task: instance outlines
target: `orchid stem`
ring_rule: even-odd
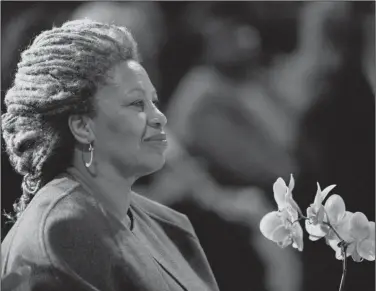
[[[346,253],[348,245],[345,241],[338,233],[331,224],[327,222],[322,222],[326,225],[329,226],[329,227],[341,241],[340,243],[342,252],[343,260],[343,271],[340,284],[339,291],[344,291],[345,281],[346,274],[347,270],[347,255]]]
[[[346,254],[347,246],[345,243],[345,245],[340,248],[342,248],[343,256],[343,271],[341,279],[339,291],[344,291],[345,279],[346,274],[347,270],[347,256]]]
[[[303,220],[308,219],[305,217],[301,217],[299,218],[291,223],[291,224],[295,224],[295,223],[300,221]]]
[[[324,222],[322,223],[324,224],[330,227],[330,228],[336,235],[341,241],[344,241],[342,238],[330,223]]]
[[[345,241],[338,233],[330,223],[328,223],[324,222],[324,224],[328,225],[330,228],[336,235],[341,241],[341,245],[343,260],[343,271],[341,279],[339,291],[344,291],[345,279],[346,274],[347,270],[347,255],[346,253],[348,245],[347,244]]]

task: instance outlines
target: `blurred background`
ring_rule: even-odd
[[[135,188],[139,193],[184,213],[190,218],[211,265],[221,290],[293,291],[338,290],[342,271],[341,261],[336,260],[334,251],[322,241],[310,242],[305,232],[303,253],[291,248],[281,249],[261,236],[258,223],[264,214],[277,208],[273,199],[272,185],[279,176],[287,180],[292,172],[296,181],[294,197],[303,210],[313,202],[317,180],[322,187],[338,184],[333,192],[343,196],[348,211],[361,211],[372,221],[375,216],[375,6],[374,1],[290,2],[138,2],[67,2],[1,1],[1,89],[2,113],[5,92],[11,86],[20,54],[40,32],[69,20],[86,17],[101,21],[127,26],[138,41],[143,63],[158,92],[162,110],[168,118],[169,147],[166,166],[159,172],[139,180]],[[375,263],[366,261],[357,264],[349,258],[346,290],[375,291]],[[21,195],[21,178],[11,168],[6,154],[3,149],[1,163],[2,211],[11,211],[13,202]],[[10,227],[2,218],[2,240]]]

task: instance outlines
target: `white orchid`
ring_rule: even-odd
[[[323,206],[323,202],[336,185],[331,185],[322,190],[318,182],[317,185],[317,190],[314,201],[307,209],[307,216],[303,215],[299,207],[292,197],[292,192],[295,183],[292,174],[290,180],[288,187],[282,178],[278,178],[273,186],[274,198],[278,207],[278,211],[273,211],[266,214],[260,221],[260,230],[266,238],[275,242],[281,247],[285,247],[291,244],[301,251],[303,248],[303,232],[298,220],[304,219],[306,229],[309,234],[310,240],[315,241],[321,238],[325,238],[326,242],[335,252],[336,259],[343,260],[343,272],[339,291],[343,291],[344,285],[344,279],[346,272],[346,258],[351,255],[354,261],[360,262],[364,259],[370,261],[375,261],[375,222],[369,221],[363,213],[359,212],[354,213],[347,211],[345,203],[341,196],[332,193]]]
[[[328,198],[326,202],[325,207],[322,203],[331,190],[335,187],[335,185],[331,185],[327,187],[322,191],[318,182],[317,184],[317,190],[315,198],[314,203],[310,205],[307,209],[307,218],[308,218],[305,222],[306,229],[309,234],[309,238],[314,241],[319,239],[327,235],[330,229],[329,223],[332,225],[337,223],[343,216],[345,212],[345,205],[343,199],[339,195],[335,194]]]
[[[338,237],[338,235],[347,243],[346,256],[352,256],[353,260],[357,262],[361,262],[364,259],[371,261],[375,260],[375,222],[369,221],[363,213],[359,212],[354,213],[346,211],[346,212],[339,222],[334,226],[334,230],[330,230],[326,238],[327,243],[336,251],[336,258],[342,261],[343,257],[342,248],[338,245],[342,242]]]
[[[334,185],[329,186],[322,190],[317,182],[317,190],[314,202],[307,210],[307,219],[305,222],[306,229],[309,234],[309,238],[314,241],[319,239],[325,236],[326,241],[336,252],[336,258],[342,260],[343,258],[343,249],[339,245],[341,242],[346,243],[346,256],[352,256],[353,260],[358,262],[364,259],[371,260],[375,260],[375,253],[374,249],[375,241],[375,237],[374,222],[369,222],[366,216],[361,212],[353,213],[346,210],[345,203],[341,196],[334,194],[330,196],[324,206],[322,203],[331,190],[336,186]]]
[[[291,244],[295,248],[302,251],[303,247],[303,231],[298,221],[299,215],[301,211],[299,207],[292,197],[292,191],[295,184],[293,176],[291,174],[289,185],[288,187],[282,178],[278,178],[273,186],[274,198],[278,207],[278,211],[274,211],[267,214],[263,217],[260,223],[260,230],[265,237],[275,242],[281,247],[285,247]]]
[[[332,189],[336,187],[336,185],[330,185],[323,190],[322,191],[319,183],[317,183],[317,190],[316,195],[314,201],[307,210],[307,215],[313,225],[316,225],[323,222],[325,215],[325,211],[323,206],[322,203],[325,199]]]

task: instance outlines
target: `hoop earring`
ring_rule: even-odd
[[[90,161],[88,162],[89,163],[85,162],[85,166],[88,168],[92,165],[94,154],[94,146],[93,148],[92,143],[90,143],[89,146],[90,157]]]

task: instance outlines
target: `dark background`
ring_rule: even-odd
[[[322,185],[337,184],[336,193],[340,193],[350,211],[361,211],[372,221],[375,216],[375,128],[374,124],[375,100],[372,89],[360,66],[361,48],[356,45],[361,42],[361,32],[355,32],[353,42],[345,44],[349,46],[349,53],[344,66],[330,81],[331,87],[322,92],[318,102],[312,106],[306,115],[301,130],[297,155],[300,169],[295,192],[312,194],[295,197],[299,205],[309,205],[316,190],[316,180]],[[19,2],[1,1],[2,50],[1,91],[2,113],[5,109],[3,103],[5,92],[11,85],[20,53],[24,49],[30,44],[31,40],[43,30],[51,28],[52,24],[59,25],[68,20],[71,14],[83,2]],[[247,240],[245,233],[241,226],[221,223],[212,214],[208,214],[188,204],[176,203],[173,207],[187,214],[193,223],[220,285],[221,290],[261,290],[257,282],[262,273],[247,273],[247,269],[236,268],[236,260],[246,253],[246,243],[238,243]],[[167,108],[171,97],[179,82],[190,69],[201,62],[203,44],[197,32],[186,23],[187,12],[191,4],[187,2],[167,2],[157,2],[163,14],[164,22],[164,44],[154,58],[158,58],[158,88],[162,109]],[[256,25],[261,35],[263,58],[266,65],[272,62],[276,56],[291,53],[296,47],[299,22],[297,17],[303,2],[274,2],[269,1],[252,4],[264,13]],[[335,260],[333,251],[324,242],[312,243],[305,238],[305,248],[301,257],[304,268],[302,290],[338,290],[342,266],[340,261]],[[21,177],[14,172],[9,163],[6,153],[2,150],[1,171],[2,192],[1,205],[2,211],[11,211],[13,202],[20,196]],[[375,290],[374,280],[375,266],[374,262],[355,263],[349,258],[346,290]],[[226,256],[221,248],[214,250],[212,246],[222,244],[214,238],[235,230],[236,236],[226,243],[226,249],[234,246],[239,250],[232,255]],[[370,13],[374,15],[374,4],[360,1],[352,6],[359,18]],[[312,161],[312,157],[308,154],[313,144],[318,154],[319,159]],[[10,226],[2,218],[2,238],[4,238]],[[147,185],[152,178],[147,177],[139,183]],[[209,225],[214,235],[207,234]],[[354,31],[358,27],[354,19]],[[229,7],[236,4],[227,3]],[[219,253],[222,260],[218,261]]]

